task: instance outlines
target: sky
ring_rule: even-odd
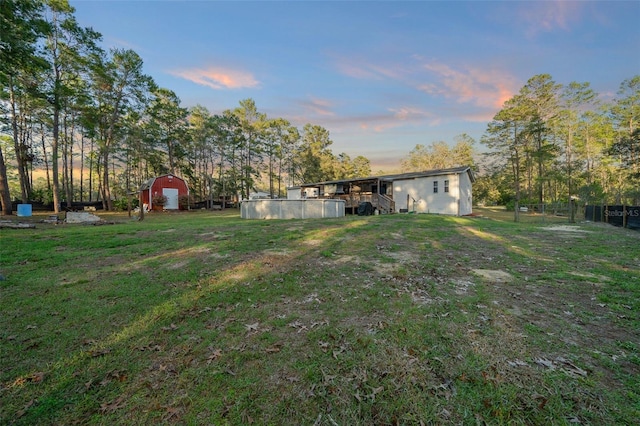
[[[285,118],[300,129],[307,123],[319,125],[330,131],[331,151],[370,159],[373,171],[398,172],[402,161],[417,144],[428,145],[442,140],[453,146],[456,136],[466,133],[477,141],[477,148],[489,122],[507,100],[520,90],[532,76],[549,73],[557,83],[588,82],[604,101],[612,101],[622,82],[640,73],[640,1],[380,1],[376,2],[356,1],[196,1],[70,0],[79,23],[103,34],[102,47],[134,50],[144,60],[144,70],[159,86],[176,92],[185,108],[203,104],[213,115],[238,107],[241,100],[251,98],[268,118]]]

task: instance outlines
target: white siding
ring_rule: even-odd
[[[460,182],[459,186],[460,196],[460,210],[459,215],[468,215],[472,213],[472,184],[469,175],[466,173],[460,175]]]
[[[393,197],[396,203],[396,210],[406,209],[410,212],[443,214],[456,216],[470,214],[472,202],[471,197],[471,183],[467,173],[454,174],[395,180],[393,184]],[[444,192],[445,186],[444,181],[449,180],[449,192]],[[434,184],[437,180],[438,184],[438,192],[434,194]]]
[[[293,200],[297,200],[302,199],[302,195],[301,188],[299,187],[290,187],[288,188],[287,189],[287,199]]]

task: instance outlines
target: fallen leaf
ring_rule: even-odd
[[[570,361],[562,357],[559,357],[555,360],[563,365],[562,370],[566,372],[571,375],[576,376],[586,377],[588,373],[584,370],[574,364]]]
[[[213,361],[221,357],[222,355],[222,350],[220,349],[215,349],[207,358],[207,364],[209,364]]]
[[[179,327],[176,324],[172,323],[171,322],[170,326],[166,327],[162,327],[161,330],[166,331],[173,331],[177,329]]]
[[[88,351],[88,354],[92,357],[98,357],[106,355],[110,353],[110,349],[106,348],[102,349],[97,349]]]
[[[27,380],[33,383],[39,383],[43,381],[44,379],[45,373],[43,372],[36,372],[27,377]]]
[[[538,398],[540,401],[538,405],[539,410],[540,409],[543,409],[548,401],[548,399],[544,397],[540,396],[542,397]]]
[[[169,420],[173,417],[178,415],[179,414],[181,410],[179,408],[175,407],[162,407],[166,409],[166,413],[164,417],[162,419],[166,421]]]
[[[245,324],[246,331],[257,331],[259,326],[259,322],[257,322],[253,324]]]
[[[122,407],[125,397],[122,395],[113,401],[108,403],[102,403],[100,407],[101,407],[101,411],[104,413],[112,413],[118,409]]]
[[[283,345],[280,343],[276,343],[270,347],[265,349],[266,353],[276,353],[280,352],[281,348]]]
[[[553,370],[555,367],[552,361],[545,358],[538,358],[534,360],[537,364],[548,368]]]

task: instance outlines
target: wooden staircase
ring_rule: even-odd
[[[395,201],[391,198],[386,195],[382,194],[377,194],[377,206],[373,205],[382,213],[391,214],[395,212]]]

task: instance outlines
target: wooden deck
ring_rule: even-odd
[[[394,200],[387,196],[381,194],[363,193],[353,193],[355,194],[337,195],[331,198],[337,199],[341,199],[346,202],[345,209],[350,209],[352,213],[356,213],[358,206],[364,202],[370,202],[374,208],[384,214],[388,214],[395,213],[395,204]]]

